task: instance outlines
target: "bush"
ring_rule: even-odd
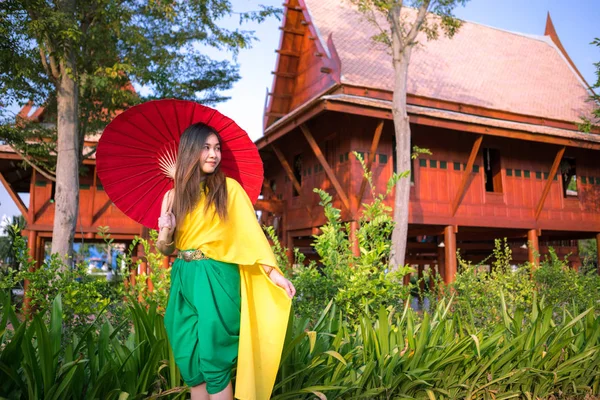
[[[505,240],[496,240],[491,272],[484,271],[480,265],[473,265],[458,256],[460,269],[453,284],[438,290],[447,295],[455,291],[456,297],[455,307],[457,312],[473,323],[476,327],[489,330],[502,320],[502,305],[504,301],[510,315],[514,315],[518,309],[522,310],[525,318],[529,317],[532,311],[534,295],[543,300],[543,302],[553,308],[557,319],[561,319],[563,307],[568,307],[572,312],[580,313],[591,307],[596,312],[600,312],[600,277],[594,272],[584,274],[569,267],[567,259],[559,259],[554,250],[550,248],[548,256],[540,262],[540,266],[533,271],[529,263],[513,267],[512,254],[509,246]]]
[[[319,257],[319,263],[311,262],[305,266],[301,255],[296,251],[296,261],[291,272],[291,278],[297,290],[297,296],[294,302],[295,312],[301,317],[315,318],[326,306],[331,298],[351,324],[357,324],[361,313],[368,309],[383,306],[401,307],[409,294],[412,287],[401,284],[403,276],[413,271],[409,267],[400,267],[393,271],[389,270],[390,239],[393,228],[391,209],[385,205],[384,200],[390,194],[401,175],[396,174],[389,180],[386,193],[376,195],[370,172],[365,172],[374,201],[365,205],[359,221],[356,237],[360,253],[356,257],[352,252],[352,244],[349,237],[350,227],[348,223],[342,223],[340,210],[332,206],[332,197],[325,191],[318,189],[313,190],[319,194],[327,222],[321,228],[321,233],[314,236],[313,246]],[[280,263],[286,265],[285,251],[278,242],[273,230],[267,229]],[[359,155],[355,154],[361,162],[366,171],[365,165]]]
[[[540,295],[544,297],[547,303],[554,305],[558,311],[564,306],[571,307],[580,312],[588,308],[594,308],[596,312],[600,311],[599,295],[600,291],[600,278],[595,270],[585,274],[581,273],[569,267],[566,257],[563,261],[558,257],[553,249],[550,249],[548,257],[541,262],[540,268],[536,270],[534,276]]]
[[[493,251],[493,260],[490,272],[483,270],[480,265],[474,265],[464,260],[458,254],[458,261],[460,270],[452,287],[456,293],[456,304],[457,312],[467,318],[478,328],[491,327],[502,321],[502,297],[504,296],[509,312],[511,315],[519,308],[530,310],[535,284],[531,278],[531,268],[528,263],[513,270],[512,263],[512,253],[506,240],[495,240],[495,247]]]
[[[163,261],[165,257],[152,245],[157,242],[158,235],[157,231],[151,230],[149,240],[137,237],[133,241],[126,252],[122,257],[127,273],[130,275],[132,270],[137,270],[141,263],[145,261],[149,274],[142,272],[136,275],[136,280],[134,285],[130,285],[128,281],[125,285],[125,290],[129,297],[137,300],[142,306],[156,305],[158,312],[164,315],[167,305],[170,287],[170,277],[171,267],[167,268],[163,267]],[[132,260],[139,244],[143,247],[145,255],[143,259],[139,258],[135,261]],[[149,284],[153,285],[150,291]]]
[[[421,316],[407,306],[400,313],[393,309],[380,308],[378,313],[361,315],[356,329],[350,326],[331,304],[313,325],[306,319],[295,318],[289,331],[272,400],[320,398],[335,399],[373,399],[413,398],[470,399],[521,398],[582,398],[590,394],[597,394],[600,386],[600,319],[588,310],[578,315],[563,309],[565,318],[562,322],[553,319],[553,307],[544,307],[541,301],[534,301],[529,321],[524,321],[521,309],[511,318],[504,303],[500,305],[501,321],[493,324],[488,331],[482,331],[458,313],[452,311],[452,304],[441,298],[432,314],[426,312]]]
[[[135,328],[131,333],[126,332],[125,339],[120,339],[122,331],[127,329],[126,323],[114,327],[106,317],[103,310],[99,310],[94,319],[79,333],[70,333],[63,331],[65,324],[61,294],[52,301],[49,320],[46,324],[39,313],[34,315],[32,321],[19,322],[7,299],[0,300],[5,304],[4,312],[0,317],[0,397],[6,398],[53,399],[111,399],[160,397],[173,398],[186,391],[168,344],[162,318],[156,311],[156,307],[143,308],[133,302],[126,310],[126,319],[132,321]],[[6,328],[9,321],[12,325],[15,334],[8,341]]]

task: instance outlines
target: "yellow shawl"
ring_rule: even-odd
[[[270,398],[280,361],[291,305],[291,301],[284,290],[275,285],[266,275],[261,264],[277,268],[276,260],[269,244],[257,220],[253,206],[246,193],[236,180],[227,177],[228,201],[227,205],[228,219],[222,222],[211,207],[205,214],[204,196],[193,211],[187,216],[177,231],[176,245],[177,249],[200,249],[204,254],[213,259],[239,265],[241,284],[241,319],[235,397],[244,400],[261,400]]]

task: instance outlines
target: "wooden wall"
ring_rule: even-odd
[[[85,176],[80,176],[79,219],[77,223],[77,233],[83,232],[91,238],[96,233],[99,226],[109,226],[112,235],[124,235],[131,239],[142,231],[141,225],[132,220],[124,214],[110,201],[98,178],[94,189],[93,166],[87,166],[90,172]],[[55,207],[52,197],[53,183],[38,174],[31,185],[28,228],[39,231],[52,231]]]
[[[559,147],[551,145],[500,138],[484,137],[468,187],[455,216],[452,216],[451,205],[463,175],[465,165],[475,139],[474,134],[421,126],[413,126],[413,144],[430,149],[433,155],[424,155],[414,162],[414,184],[411,191],[410,212],[410,224],[451,225],[514,229],[533,229],[580,232],[600,232],[600,163],[595,161],[596,153],[584,149],[568,148],[564,154],[577,160],[578,196],[570,198],[563,197],[560,177],[553,181],[542,212],[536,222],[534,214],[546,181],[545,176],[549,171]],[[286,230],[298,230],[319,226],[324,222],[318,196],[311,191],[313,187],[322,188],[334,196],[334,204],[341,209],[344,220],[352,220],[352,212],[343,208],[339,197],[300,130],[295,129],[276,143],[291,165],[296,155],[302,154],[302,190],[299,196],[293,196],[292,184],[276,158],[270,157],[265,164],[265,176],[276,183],[276,194],[287,203],[287,217]],[[338,113],[326,113],[312,120],[308,125],[321,150],[326,156],[342,187],[351,200],[352,208],[358,205],[357,195],[361,185],[362,169],[351,152],[360,151],[367,157],[378,120]],[[393,171],[393,131],[391,121],[386,121],[372,171],[379,191],[383,190]],[[501,193],[485,192],[483,165],[483,151],[486,147],[496,149],[500,152],[503,189]],[[361,202],[370,200],[368,188]],[[389,204],[393,205],[393,196],[389,197]]]

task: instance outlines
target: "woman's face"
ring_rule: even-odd
[[[212,134],[208,136],[208,137],[202,149],[200,157],[200,165],[203,173],[207,174],[211,174],[215,171],[221,160],[221,153],[220,144],[218,139],[216,135]]]

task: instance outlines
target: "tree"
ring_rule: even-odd
[[[456,6],[465,4],[469,0],[350,0],[367,19],[381,32],[372,39],[386,44],[391,50],[395,76],[392,111],[395,131],[397,166],[399,171],[410,174],[411,164],[411,134],[409,120],[406,110],[407,98],[407,76],[412,50],[418,43],[418,36],[421,32],[429,40],[437,39],[441,30],[446,36],[452,37],[458,30],[462,23],[451,14]],[[410,189],[410,181],[406,179],[398,179],[396,186],[393,218],[395,225],[392,235],[392,249],[390,255],[390,266],[394,269],[404,264],[406,250],[408,229],[408,209]]]
[[[584,132],[589,133],[591,132],[593,128],[598,128],[598,125],[600,125],[600,95],[592,91],[592,95],[590,97],[590,101],[594,102],[596,107],[594,109],[591,116],[586,116],[582,117],[582,121],[579,126],[579,129]],[[591,89],[600,89],[600,62],[593,64],[596,68],[595,75],[596,73],[596,82],[592,85]],[[600,49],[600,38],[595,38],[591,44],[596,46]]]
[[[239,77],[236,62],[214,60],[204,53],[210,48],[225,50],[235,56],[239,50],[248,47],[254,39],[252,32],[237,29],[227,30],[216,23],[232,15],[240,16],[240,24],[251,20],[260,22],[280,10],[260,6],[256,11],[235,13],[229,0],[195,0],[179,1],[157,0],[5,0],[0,3],[0,101],[3,105],[28,101],[45,106],[50,126],[31,125],[22,120],[1,126],[0,139],[14,146],[24,160],[46,176],[56,181],[55,217],[52,241],[52,252],[71,258],[78,211],[79,182],[78,170],[82,160],[84,134],[98,132],[116,112],[142,100],[164,97],[190,99],[209,104],[227,99],[218,92],[230,88]],[[133,92],[131,82],[147,88],[151,95],[142,96]],[[56,140],[47,140],[54,132]],[[31,137],[38,143],[32,148]]]

